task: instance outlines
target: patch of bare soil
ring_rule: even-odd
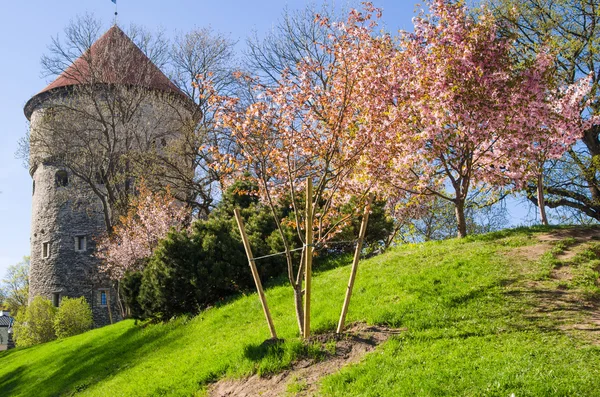
[[[336,341],[335,351],[323,360],[316,362],[312,360],[304,360],[294,363],[291,368],[271,377],[260,377],[256,375],[247,378],[235,380],[221,380],[210,387],[209,392],[210,397],[222,397],[229,396],[244,397],[311,396],[317,391],[319,379],[325,376],[336,372],[346,365],[357,362],[366,354],[374,350],[376,346],[387,340],[391,336],[404,330],[358,324],[353,326],[344,334],[340,337],[334,334],[323,334],[314,336],[311,340],[325,345],[327,342]]]
[[[538,243],[513,249],[507,254],[521,260],[532,261],[540,259],[542,255],[552,249],[553,245],[557,242],[567,239],[572,239],[574,240],[563,253],[556,255],[557,259],[564,262],[572,259],[581,248],[582,245],[586,245],[591,242],[600,240],[600,227],[579,227],[575,226],[567,229],[556,230],[549,233],[545,233],[536,235]],[[557,278],[564,279],[571,279],[561,275],[557,275]]]
[[[550,233],[546,233],[537,235],[537,237],[540,241],[545,242],[559,241],[568,238],[574,238],[578,242],[585,242],[595,240],[600,240],[600,227],[592,227],[574,226],[566,229],[555,230]]]
[[[571,266],[564,265],[557,268],[553,269],[551,273],[551,277],[557,280],[564,281],[570,281],[573,279],[573,275],[571,271]],[[568,252],[573,255],[566,259],[561,258],[565,255],[561,254],[560,256],[556,256],[562,261],[572,258],[575,254],[570,251]]]
[[[551,244],[547,242],[541,242],[536,244],[515,248],[510,250],[507,254],[516,259],[523,261],[535,261],[540,259],[542,255],[548,251],[552,248]]]
[[[541,234],[537,236],[538,240],[543,243],[549,243],[551,244],[555,242],[567,239],[573,239],[574,243],[569,246],[564,252],[556,256],[557,259],[561,261],[568,261],[572,259],[580,249],[582,245],[586,245],[594,241],[600,240],[600,228],[596,227],[591,228],[589,227],[572,227],[568,229],[557,230],[550,233]]]

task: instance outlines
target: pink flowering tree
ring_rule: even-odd
[[[188,209],[174,198],[170,193],[168,187],[165,192],[154,193],[142,182],[136,195],[133,200],[131,208],[126,216],[120,218],[120,222],[114,229],[112,234],[102,237],[98,243],[96,255],[102,260],[101,272],[106,273],[111,280],[118,281],[122,279],[126,273],[143,270],[145,260],[151,256],[160,239],[164,238],[170,230],[181,230],[189,214]]]
[[[396,95],[389,112],[390,129],[381,136],[387,147],[382,158],[371,156],[373,168],[385,175],[379,168],[388,169],[387,182],[401,191],[419,195],[433,195],[454,203],[459,237],[466,236],[465,207],[472,191],[487,186],[507,186],[524,178],[532,161],[536,161],[541,142],[549,145],[548,153],[554,155],[570,145],[580,133],[573,118],[579,117],[579,88],[564,92],[559,108],[551,96],[553,59],[550,54],[542,53],[528,65],[518,64],[512,54],[512,43],[499,36],[495,19],[485,10],[475,19],[462,2],[453,3],[446,0],[432,0],[427,2],[431,13],[415,18],[415,33],[403,33],[399,40],[400,48],[390,70],[394,76]]]
[[[367,4],[368,12],[364,14],[353,10],[345,23],[333,23],[316,15],[322,26],[332,32],[333,44],[317,43],[332,56],[333,62],[325,64],[318,59],[305,59],[297,65],[298,74],[283,73],[275,85],[264,86],[259,81],[246,77],[253,89],[254,102],[242,107],[239,98],[218,98],[221,107],[216,117],[220,126],[229,130],[240,150],[236,156],[220,155],[218,165],[228,171],[239,170],[231,174],[232,179],[249,177],[258,185],[260,198],[271,208],[285,251],[289,281],[294,291],[295,312],[301,335],[304,329],[303,294],[304,257],[296,264],[285,230],[286,226],[294,230],[299,240],[306,245],[304,227],[307,215],[313,220],[314,245],[328,242],[351,220],[351,216],[362,213],[360,203],[355,214],[343,214],[338,210],[353,197],[359,197],[359,202],[365,205],[367,196],[375,182],[363,172],[367,148],[372,145],[375,135],[369,118],[379,114],[374,108],[378,106],[383,110],[382,95],[376,87],[363,84],[367,75],[384,71],[383,62],[390,61],[393,46],[388,36],[373,37],[372,5]],[[276,207],[289,202],[292,210],[291,219],[278,219]],[[314,186],[311,197],[305,197],[305,187],[309,178]],[[312,202],[312,214],[307,214],[303,208],[306,200]],[[364,102],[361,106],[368,107],[372,112],[357,112],[358,104]],[[359,48],[361,53],[347,50]],[[350,47],[350,41],[357,45]]]
[[[528,152],[521,154],[521,158],[524,160],[523,171],[520,178],[515,180],[517,188],[525,189],[528,183],[533,183],[536,187],[537,201],[541,224],[549,225],[545,209],[544,180],[543,176],[545,167],[550,160],[559,159],[567,150],[571,149],[578,139],[582,138],[585,132],[600,120],[599,116],[585,117],[585,112],[590,100],[588,96],[592,87],[592,73],[586,77],[569,86],[554,90],[549,96],[553,118],[539,129],[533,138],[533,144],[528,148]]]

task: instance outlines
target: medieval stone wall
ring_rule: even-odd
[[[30,282],[30,298],[40,295],[58,304],[62,297],[85,297],[92,308],[95,326],[101,326],[109,323],[108,306],[110,302],[113,321],[120,320],[116,294],[107,278],[100,272],[100,261],[94,256],[96,239],[106,231],[103,211],[101,203],[88,184],[80,180],[53,156],[32,146],[30,153],[30,171],[33,181]],[[156,141],[165,142],[178,135],[182,124],[182,109],[178,109],[171,103],[160,103],[159,97],[149,97],[131,124],[123,126],[123,133],[131,133],[130,129],[134,127],[142,138],[136,150],[143,151],[156,147]],[[44,113],[53,107],[53,101],[49,99],[36,107],[32,113],[30,133],[33,139],[40,134],[51,134],[52,129],[47,127]],[[84,123],[81,119],[73,123]],[[69,100],[62,97],[59,101]]]
[[[58,304],[63,297],[77,297],[84,296],[90,305],[94,316],[94,323],[99,326],[109,324],[108,308],[98,300],[102,290],[110,290],[109,281],[98,272],[99,262],[94,255],[95,239],[105,231],[104,219],[98,198],[93,194],[87,186],[59,165],[48,163],[40,163],[36,168],[32,177],[35,184],[32,201],[32,219],[30,285],[30,297],[40,295]],[[58,172],[67,174],[68,182],[65,187],[56,182]],[[115,314],[112,319],[119,319],[114,297],[111,308]]]

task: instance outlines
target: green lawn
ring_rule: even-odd
[[[538,260],[527,260],[526,247],[536,243],[537,230],[522,229],[477,237],[401,247],[361,263],[348,320],[406,328],[406,332],[388,341],[360,362],[324,379],[320,390],[326,396],[445,396],[450,395],[485,396],[597,396],[600,392],[600,346],[594,333],[575,329],[571,325],[585,322],[585,310],[591,311],[598,296],[598,247],[591,244],[575,258],[571,260],[573,279],[556,281],[550,274],[561,264],[555,256],[575,243],[567,239]],[[266,292],[279,336],[285,339],[285,343],[269,347],[260,345],[269,335],[257,297],[253,294],[230,301],[190,319],[178,319],[165,324],[140,326],[128,321],[48,344],[0,353],[0,389],[2,396],[43,396],[84,395],[88,396],[205,395],[207,385],[224,376],[237,377],[255,373],[267,375],[281,370],[300,356],[320,357],[318,346],[304,346],[297,337],[291,289],[285,286],[274,286]],[[314,279],[312,330],[317,333],[334,330],[349,272],[348,265],[319,273]]]

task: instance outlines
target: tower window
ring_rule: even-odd
[[[76,236],[75,239],[75,251],[81,252],[86,250],[87,249],[87,245],[86,236]]]
[[[33,180],[32,185],[32,195],[36,194],[35,193],[35,180]]]
[[[52,302],[54,307],[59,307],[60,303],[60,293],[58,292],[56,292],[52,294]]]
[[[107,291],[103,290],[101,291],[100,292],[100,305],[105,306],[107,306]]]
[[[69,182],[68,179],[68,174],[65,170],[60,170],[56,172],[55,177],[55,182],[57,187],[63,187],[67,186]]]
[[[50,242],[44,242],[42,245],[42,257],[44,258],[48,258],[50,255]]]

